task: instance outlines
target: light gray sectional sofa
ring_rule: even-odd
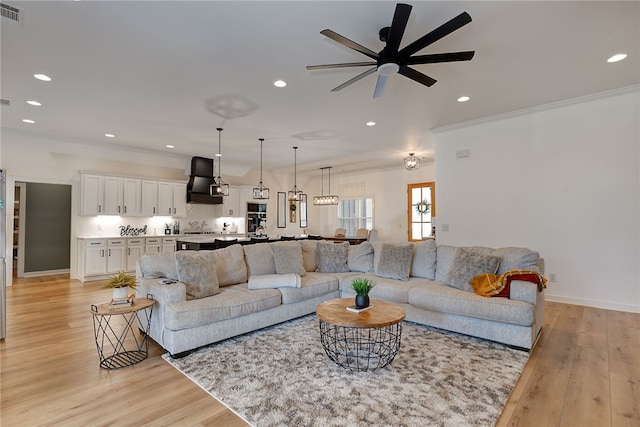
[[[376,242],[352,246],[317,240],[294,241],[231,246],[213,251],[185,251],[143,256],[137,266],[138,285],[137,296],[151,295],[156,301],[151,321],[149,336],[175,356],[199,347],[314,312],[319,303],[330,299],[355,295],[349,284],[354,277],[366,277],[375,281],[376,285],[370,294],[372,300],[381,299],[399,304],[407,311],[406,320],[499,342],[526,349],[533,348],[540,331],[544,315],[544,291],[534,283],[515,280],[511,282],[510,298],[487,298],[474,294],[467,281],[474,275],[482,273],[501,273],[514,269],[542,271],[542,262],[538,253],[524,248],[467,248],[439,245],[432,240],[415,243]],[[164,277],[178,282],[167,285],[160,283]]]

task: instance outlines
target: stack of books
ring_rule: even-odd
[[[109,306],[109,308],[121,308],[132,307],[134,298],[132,296],[130,297],[118,298],[114,298],[110,301]]]

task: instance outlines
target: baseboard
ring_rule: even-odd
[[[640,305],[620,304],[606,301],[592,300],[588,299],[567,297],[551,295],[547,292],[545,295],[545,301],[564,303],[611,310],[635,313],[640,313]]]
[[[43,271],[29,272],[25,272],[23,276],[24,277],[32,277],[43,276],[61,274],[70,273],[70,269],[62,269],[58,270],[49,270]]]

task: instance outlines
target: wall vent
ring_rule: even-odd
[[[5,3],[0,3],[0,14],[2,18],[5,18],[10,21],[17,24],[21,24],[23,18],[22,14],[22,10],[9,5]]]

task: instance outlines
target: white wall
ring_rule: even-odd
[[[436,131],[436,161],[438,240],[441,244],[528,247],[540,252],[546,263],[546,275],[555,274],[557,281],[548,285],[547,299],[557,301],[640,313],[640,162],[639,95],[638,86],[509,116]],[[456,158],[456,150],[470,149],[470,157]],[[447,233],[442,228],[444,224],[450,226]]]

